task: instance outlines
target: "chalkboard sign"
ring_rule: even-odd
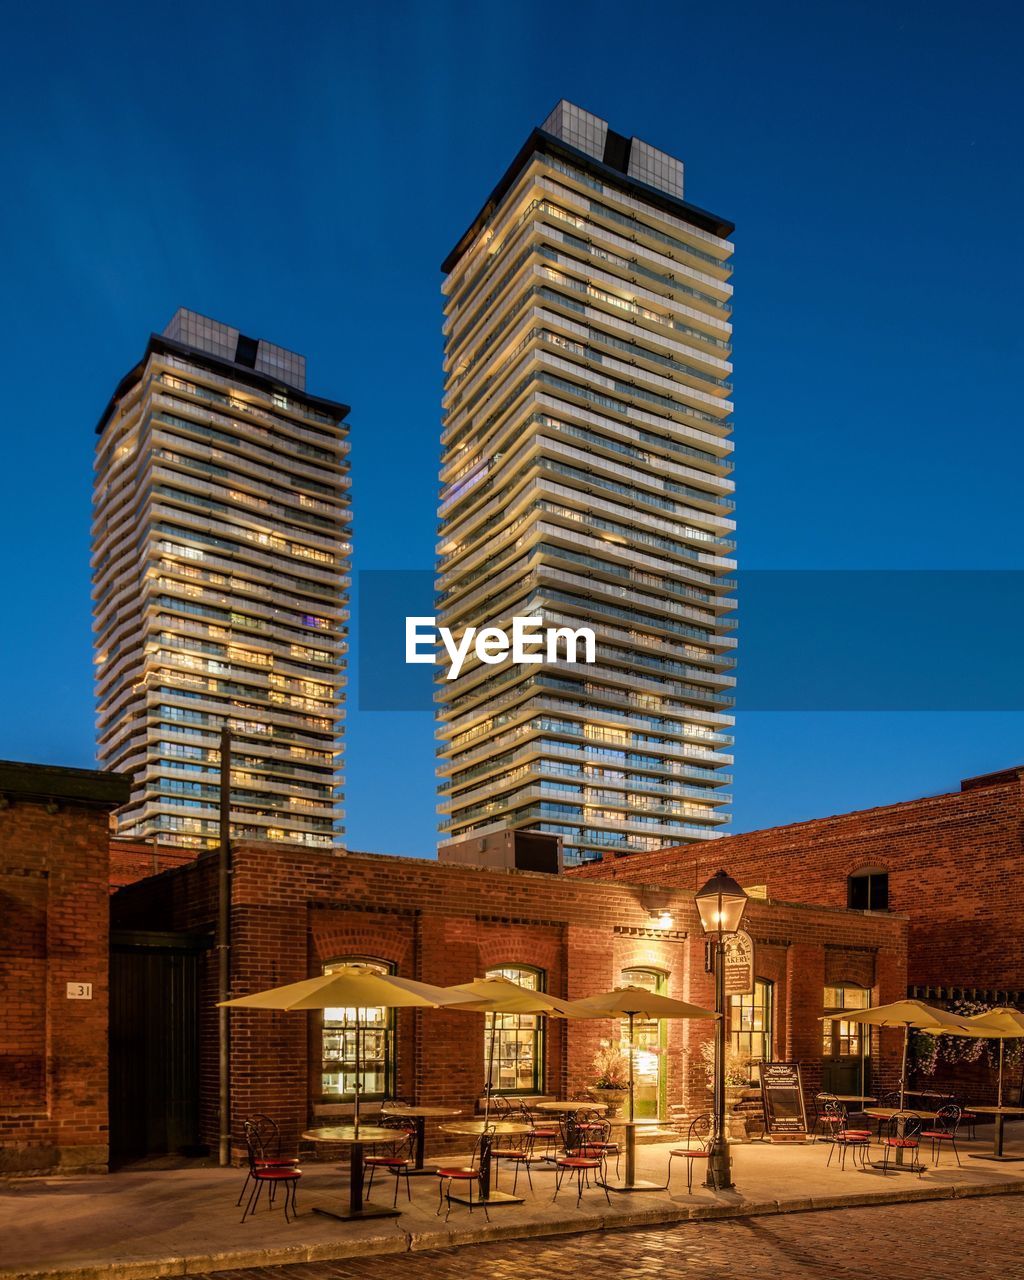
[[[780,1136],[803,1137],[808,1131],[799,1063],[761,1063],[760,1071],[766,1133],[769,1137]]]

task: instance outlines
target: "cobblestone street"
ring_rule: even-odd
[[[766,1276],[782,1280],[826,1280],[870,1280],[902,1274],[925,1274],[932,1280],[1024,1279],[1024,1251],[1018,1245],[1024,1202],[1018,1195],[891,1205],[760,1217],[469,1246],[458,1249],[363,1258],[345,1262],[310,1264],[217,1273],[217,1280],[415,1280],[470,1277],[491,1280],[522,1280],[566,1274],[645,1280],[668,1277]]]

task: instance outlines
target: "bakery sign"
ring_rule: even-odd
[[[724,938],[724,982],[726,995],[737,995],[752,994],[754,990],[754,945],[750,935],[743,931],[739,931]]]

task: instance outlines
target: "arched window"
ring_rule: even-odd
[[[356,1010],[350,1007],[325,1009],[323,1013],[321,1068],[321,1089],[324,1099],[332,1101],[355,1101]],[[394,1011],[382,1008],[361,1008],[359,1015],[359,1055],[361,1063],[361,1096],[364,1100],[384,1098],[394,1093]],[[345,965],[360,964],[381,973],[392,973],[395,966],[387,962],[360,956],[340,958],[324,965],[323,973],[328,974]]]
[[[848,877],[848,908],[856,910],[886,911],[889,907],[889,877],[887,868],[879,866],[867,866],[859,869]]]
[[[749,1079],[753,1082],[759,1079],[757,1068],[761,1062],[772,1060],[773,984],[767,980],[755,979],[753,992],[748,994],[738,994],[730,996],[729,1024],[730,1034],[730,1047],[749,1068]]]
[[[663,1114],[665,1106],[665,1052],[667,1045],[665,1020],[636,1016],[633,1021],[634,1057],[634,1113],[637,1118],[656,1118]],[[663,971],[644,968],[630,968],[621,971],[621,985],[638,986],[659,994],[664,994],[668,977]],[[621,1023],[620,1038],[628,1052],[629,1022],[625,1018]]]
[[[530,1014],[496,1014],[494,1018],[494,1046],[491,1084],[495,1093],[525,1094],[543,1092],[544,1020],[542,1016]],[[521,965],[505,965],[487,970],[486,977],[503,977],[527,989],[541,991],[545,990],[545,975],[543,970]],[[490,1058],[491,1017],[485,1018],[484,1047],[484,1080]]]

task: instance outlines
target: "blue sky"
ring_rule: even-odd
[[[93,746],[87,546],[93,428],[113,386],[179,304],[308,354],[311,390],[352,404],[356,568],[429,568],[434,538],[441,374],[439,265],[530,130],[562,95],[685,160],[688,198],[737,222],[735,380],[739,543],[742,568],[1021,568],[1021,421],[1022,171],[1019,160],[1021,10],[1015,4],[919,3],[553,4],[282,4],[22,6],[7,13],[0,65],[6,198],[0,205],[4,604],[0,641],[0,757],[90,766]],[[1016,712],[741,713],[737,723],[736,830],[951,789],[962,777],[1024,761],[1024,716]],[[422,855],[433,849],[433,727],[424,713],[362,713],[349,709],[347,802],[351,847]],[[996,600],[970,626],[972,659],[981,664],[1020,647]],[[778,619],[779,651],[803,643],[800,617]],[[878,646],[891,643],[884,615],[877,618]]]

